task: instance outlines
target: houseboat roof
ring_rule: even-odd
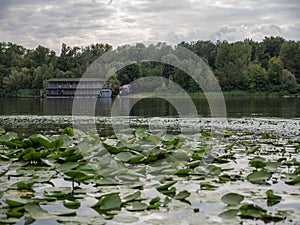
[[[101,78],[52,78],[47,81],[49,82],[79,82],[83,81],[90,82],[105,82],[107,81]]]

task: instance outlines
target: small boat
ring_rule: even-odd
[[[109,88],[102,88],[100,93],[100,97],[105,98],[111,98],[112,94],[112,90]]]

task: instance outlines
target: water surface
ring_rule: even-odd
[[[226,97],[225,100],[226,105],[227,117],[231,117],[235,118],[242,117],[267,117],[290,118],[300,118],[300,98],[263,97]],[[96,107],[94,107],[94,99],[81,99],[79,102],[83,116],[92,106],[93,116],[111,116],[111,109],[113,104],[117,104],[119,108],[119,115],[126,115],[146,117],[170,117],[179,116],[179,114],[175,107],[166,100],[157,98],[142,99],[133,104],[132,103],[137,99],[125,98],[119,99],[98,99]],[[72,115],[73,99],[42,99],[20,98],[0,98],[0,115]],[[197,98],[193,100],[198,112],[198,115],[202,117],[210,117],[210,109],[207,101],[203,98]],[[184,99],[175,99],[173,100],[179,104],[185,104]]]

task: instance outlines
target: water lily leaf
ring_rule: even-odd
[[[106,194],[101,196],[99,199],[99,201],[91,208],[96,208],[100,210],[101,211],[107,211],[116,210],[120,210],[121,208],[122,203],[120,198],[119,193],[109,193],[111,194]]]
[[[219,216],[225,219],[232,219],[236,217],[239,211],[238,209],[230,209],[228,210],[227,210],[219,214]]]
[[[53,141],[49,144],[49,148],[53,149],[57,149],[61,148],[64,144],[64,141],[62,139],[58,139]]]
[[[218,175],[222,172],[222,168],[218,167],[214,165],[209,165],[207,166],[200,166],[195,168],[194,171],[198,174],[214,175]]]
[[[48,212],[41,208],[39,205],[35,204],[26,204],[24,207],[27,212],[29,213],[30,217],[36,220],[42,220],[54,218],[52,215],[48,214]]]
[[[264,160],[259,158],[255,158],[253,159],[248,163],[253,167],[258,168],[262,168],[266,167],[266,163],[262,161]]]
[[[20,219],[19,218],[15,218],[9,217],[11,218],[0,218],[0,223],[3,224],[17,224],[18,223]]]
[[[4,145],[10,148],[16,148],[23,147],[23,144],[21,139],[19,138],[17,133],[13,132],[7,132],[7,133],[1,136],[0,137],[0,144]]]
[[[65,201],[63,204],[64,206],[70,209],[78,209],[80,207],[81,203],[77,201]]]
[[[5,200],[6,204],[8,204],[9,207],[20,207],[25,205],[27,203],[22,200],[18,199],[5,199],[4,202]]]
[[[70,170],[66,172],[65,171],[65,175],[66,175],[76,181],[84,181],[90,179],[94,177],[95,176],[91,174],[87,174],[79,170]]]
[[[164,139],[163,143],[167,149],[174,149],[178,148],[180,144],[181,138],[178,137],[173,139],[174,140],[170,140],[168,139],[170,138],[166,138],[164,137],[169,136],[171,135],[166,135],[162,138]],[[169,140],[170,141],[167,141],[165,140]],[[172,139],[171,137],[170,139]]]
[[[23,158],[25,161],[37,161],[41,159],[42,155],[42,154],[41,152],[37,152],[34,150],[24,155]]]
[[[112,186],[121,185],[121,184],[113,179],[109,178],[100,178],[102,179],[97,179],[96,181],[96,185],[99,186]]]
[[[151,205],[152,205],[159,202],[161,199],[160,197],[156,197],[152,199],[151,199],[149,203]]]
[[[105,148],[109,153],[113,154],[117,154],[125,150],[126,149],[128,148],[124,146],[118,148],[107,144],[103,142],[104,143],[102,143]]]
[[[19,218],[23,216],[24,214],[24,212],[17,211],[11,210],[7,212],[6,211],[6,215],[9,217]],[[21,209],[23,210],[23,206]]]
[[[262,171],[255,171],[250,174],[246,177],[249,182],[254,183],[263,183],[267,180],[270,179],[271,175],[271,173],[264,170],[260,170]]]
[[[53,177],[53,175],[49,174],[51,175],[45,176],[35,176],[29,181],[36,183],[49,183],[50,181]]]
[[[2,154],[0,154],[0,160],[7,161],[9,161],[11,159],[7,156]]]
[[[67,127],[63,129],[62,134],[65,135],[72,136],[72,138],[75,134],[74,130],[70,127]]]
[[[180,176],[189,176],[190,174],[190,170],[188,169],[182,169],[178,170],[175,174],[175,175]]]
[[[282,164],[281,162],[273,161],[275,162],[271,161],[267,161],[269,162],[264,162],[266,163],[266,167],[265,168],[270,171],[273,171],[280,167]]]
[[[143,139],[147,137],[148,135],[145,129],[141,128],[137,128],[139,129],[136,129],[135,134],[136,137],[140,139]]]
[[[46,137],[40,134],[33,134],[35,135],[31,135],[29,138],[32,142],[32,143],[36,144],[40,146],[43,146],[47,148],[50,148],[50,143],[51,143],[49,139]]]
[[[176,183],[178,182],[176,181],[171,181],[167,183],[157,187],[156,189],[159,191],[164,190],[169,190],[167,189]]]
[[[20,190],[32,190],[32,186],[36,183],[34,182],[18,182],[17,185],[17,189]]]
[[[116,161],[117,160],[123,162],[127,162],[135,156],[131,153],[129,152],[121,152],[119,153],[115,156]]]
[[[236,193],[229,193],[227,194],[226,194],[221,198],[222,202],[223,202],[228,205],[237,205],[241,203],[244,199],[244,196]]]
[[[13,132],[8,132],[4,135],[0,136],[0,143],[6,144],[4,143],[9,142],[16,139],[19,139],[19,137],[17,133]]]
[[[204,137],[210,137],[212,134],[212,132],[206,131],[205,132],[201,132],[201,135]]]
[[[52,159],[41,159],[42,162],[46,165],[50,167],[54,167],[55,165],[56,160]]]
[[[243,218],[260,218],[262,213],[266,213],[267,211],[264,209],[256,205],[252,204],[249,204],[247,203],[243,205],[239,208],[239,212],[240,211],[238,215]]]
[[[52,198],[63,199],[68,199],[71,195],[72,197],[71,190],[65,191],[64,190],[60,191],[56,190],[58,191],[49,192],[45,192],[44,194],[46,197],[50,197],[52,200]]]
[[[287,180],[285,183],[289,185],[295,185],[300,184],[300,176],[299,176],[297,177],[296,177],[290,180]]]
[[[79,151],[87,153],[90,148],[90,144],[85,141],[84,141],[80,143],[79,142],[78,147]]]
[[[218,188],[218,187],[209,183],[205,182],[201,182],[200,185],[200,189],[203,190],[214,190]]]
[[[159,192],[163,194],[168,196],[173,197],[176,195],[176,188],[174,187],[171,188],[166,190],[159,190]]]
[[[0,135],[6,134],[4,133],[6,132],[4,128],[0,128]]]
[[[258,219],[260,219],[266,223],[270,223],[273,222],[275,223],[285,220],[285,217],[278,215],[273,215],[266,213],[262,213],[260,218]]]
[[[247,149],[246,152],[248,154],[253,154],[260,149],[260,146],[255,146],[257,147]]]
[[[272,206],[277,204],[281,201],[282,197],[277,195],[274,195],[273,190],[268,190],[267,192],[266,190],[267,200],[267,204],[268,206]]]
[[[234,147],[236,143],[232,143],[232,144],[227,145],[224,149],[225,152],[230,150]]]
[[[172,154],[172,158],[173,156],[176,161],[181,161],[188,162],[190,158],[190,156],[185,152],[176,152]]]
[[[174,197],[174,199],[179,200],[181,201],[186,199],[187,198],[191,195],[191,193],[185,190],[180,192]]]
[[[76,168],[79,166],[79,163],[75,162],[67,162],[65,163],[64,163],[58,166],[57,169],[57,170],[61,172],[65,172]]]
[[[141,197],[141,193],[142,192],[138,191],[134,193],[126,196],[124,198],[124,202],[126,203],[137,200],[137,199]]]
[[[51,211],[51,215],[60,216],[76,216],[76,210],[54,210],[56,211]]]
[[[126,208],[128,211],[143,211],[147,209],[148,205],[144,203],[138,202],[131,202],[131,204],[130,202]]]
[[[268,133],[264,133],[266,134],[263,134],[261,138],[264,139],[277,139],[277,137],[269,134]]]
[[[299,175],[300,173],[300,165],[297,169],[296,168],[294,172],[292,172],[296,175]]]

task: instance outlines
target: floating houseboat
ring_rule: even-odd
[[[95,98],[101,97],[110,98],[112,95],[112,91],[107,85],[106,81],[99,78],[53,78],[49,79],[46,87],[46,98],[61,98],[84,97],[97,97]]]

